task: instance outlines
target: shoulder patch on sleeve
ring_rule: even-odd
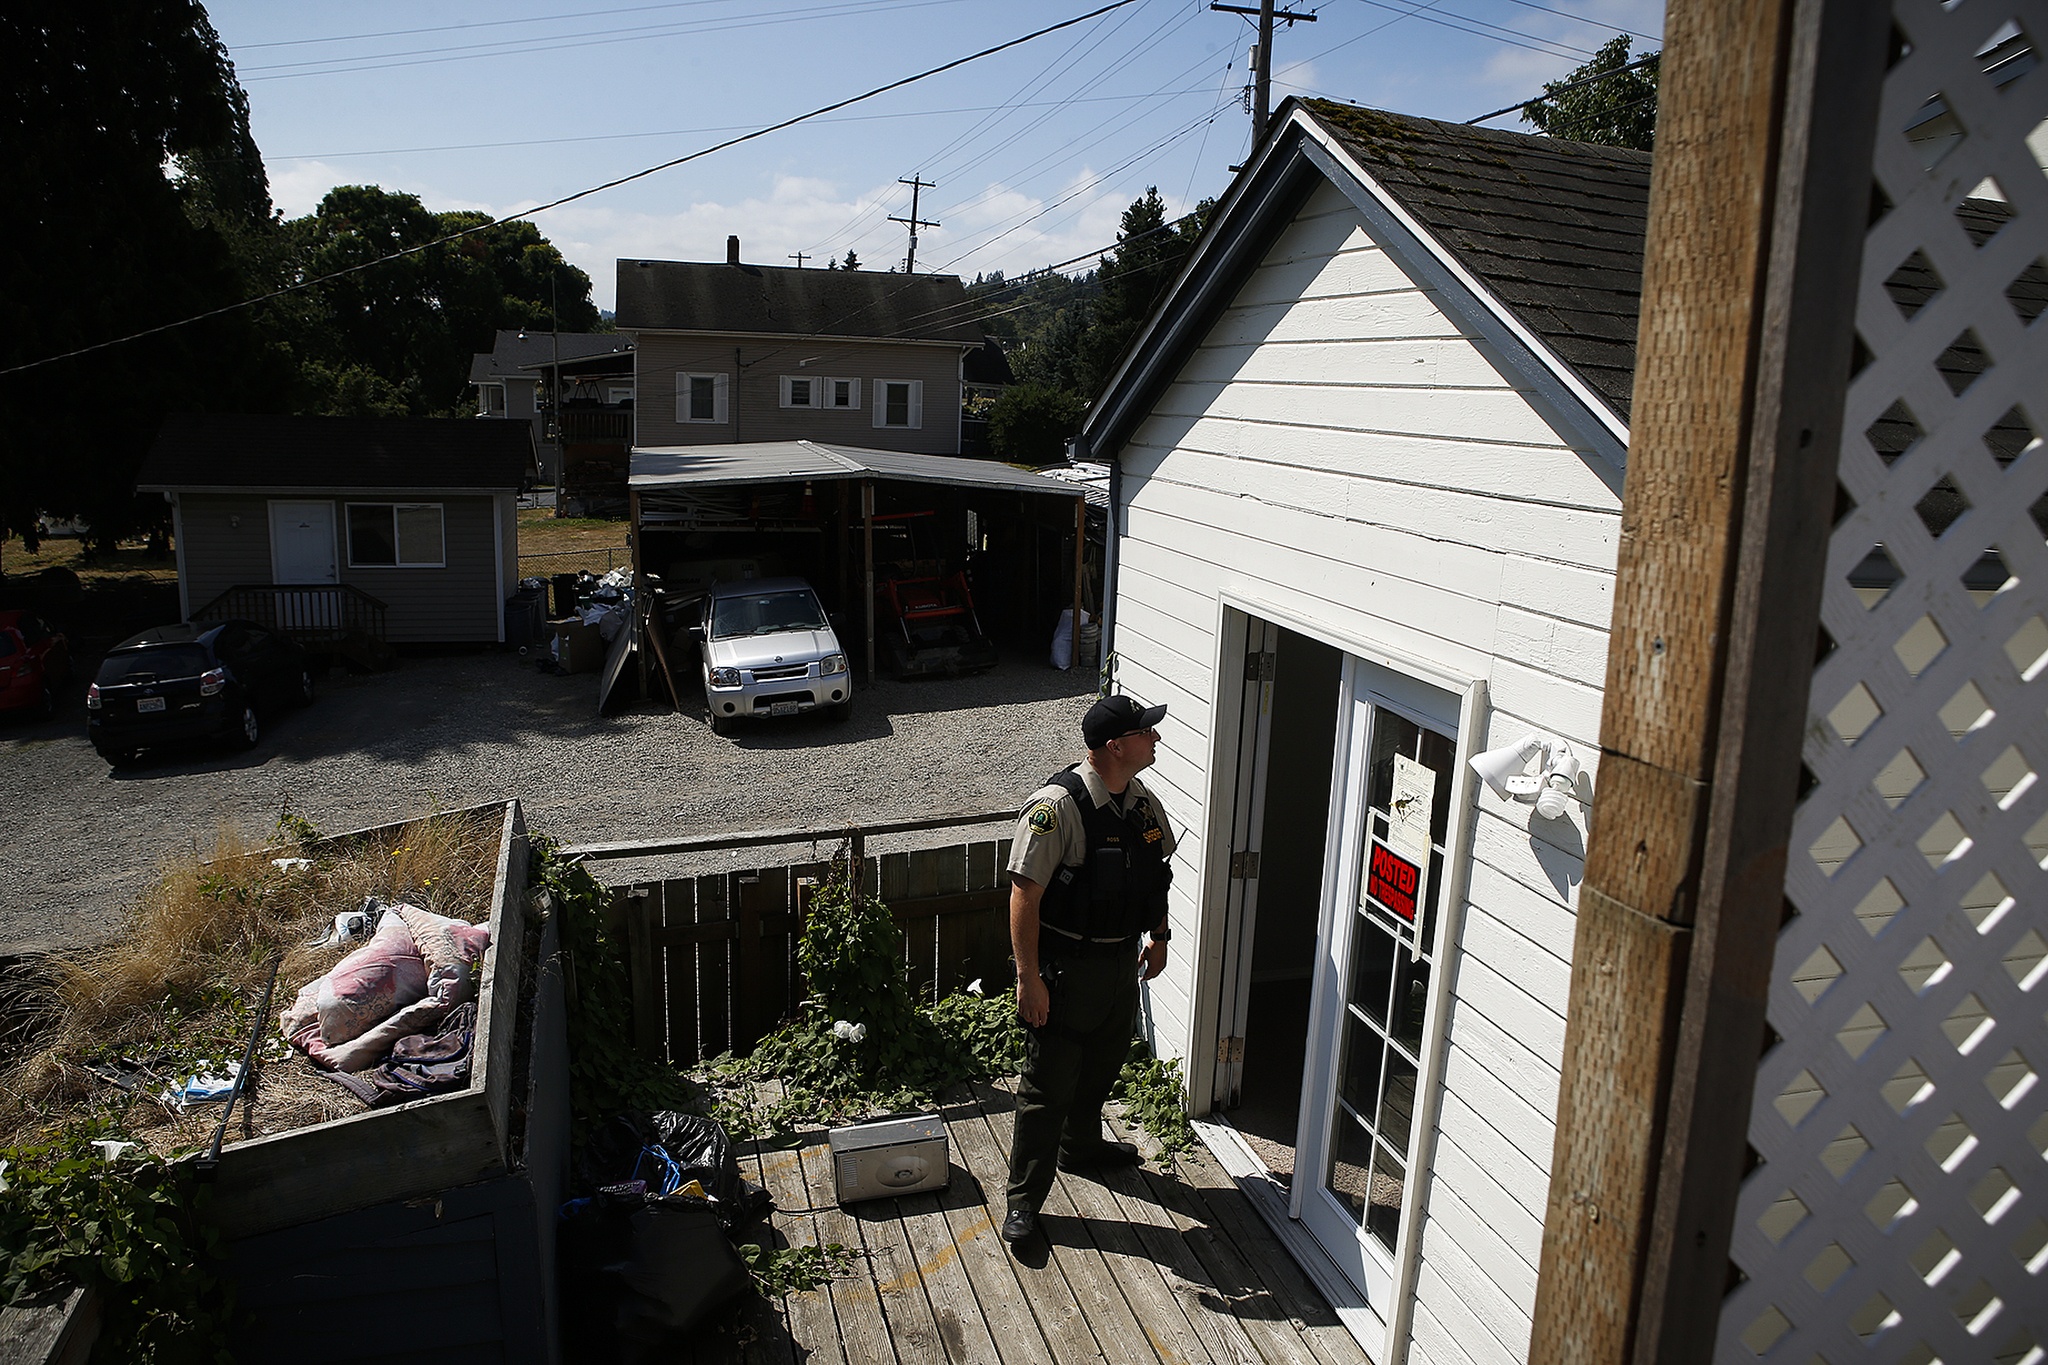
[[[1058,829],[1058,815],[1053,802],[1042,799],[1033,803],[1025,812],[1026,823],[1033,832],[1041,836],[1053,834]]]

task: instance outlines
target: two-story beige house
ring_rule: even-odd
[[[986,342],[959,277],[744,265],[737,236],[729,238],[725,263],[619,260],[616,326],[635,340],[635,448],[808,440],[874,449],[949,455],[962,451],[962,361]]]

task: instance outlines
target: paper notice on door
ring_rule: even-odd
[[[1422,884],[1418,886],[1416,900],[1425,904],[1438,779],[1437,771],[1398,753],[1393,760],[1392,788],[1389,804],[1389,826],[1385,842],[1392,851],[1422,870]]]

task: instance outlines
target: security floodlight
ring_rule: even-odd
[[[1536,797],[1535,814],[1544,819],[1556,819],[1564,816],[1568,801],[1576,799],[1576,785],[1581,765],[1564,741],[1558,741],[1558,747],[1552,756],[1542,781],[1542,788]]]
[[[1539,781],[1525,772],[1528,763],[1549,747],[1546,737],[1533,732],[1512,744],[1485,751],[1468,760],[1471,767],[1498,797],[1524,799],[1534,797]]]
[[[1468,760],[1471,767],[1499,798],[1535,802],[1537,816],[1556,820],[1566,812],[1568,802],[1577,800],[1576,785],[1581,766],[1565,739],[1533,731],[1512,744],[1481,752]],[[1543,760],[1535,776],[1527,771],[1529,764],[1540,756]]]

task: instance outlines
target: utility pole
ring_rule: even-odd
[[[1257,9],[1211,1],[1210,10],[1257,17],[1258,37],[1251,56],[1254,78],[1253,141],[1254,148],[1262,141],[1269,118],[1271,58],[1274,22],[1277,18],[1291,25],[1295,22],[1317,22],[1316,14],[1275,9],[1275,0],[1261,0]]]
[[[796,268],[801,269],[805,260],[810,258],[807,253],[797,252],[799,253],[793,253],[788,257],[796,261]]]
[[[898,183],[913,187],[913,200],[911,214],[908,219],[891,215],[888,220],[906,223],[909,229],[909,245],[906,263],[906,274],[914,273],[914,265],[918,228],[923,227],[936,227],[942,225],[938,222],[921,220],[918,215],[919,194],[922,188],[937,187],[931,182],[923,182],[915,174],[911,180],[899,179]]]

